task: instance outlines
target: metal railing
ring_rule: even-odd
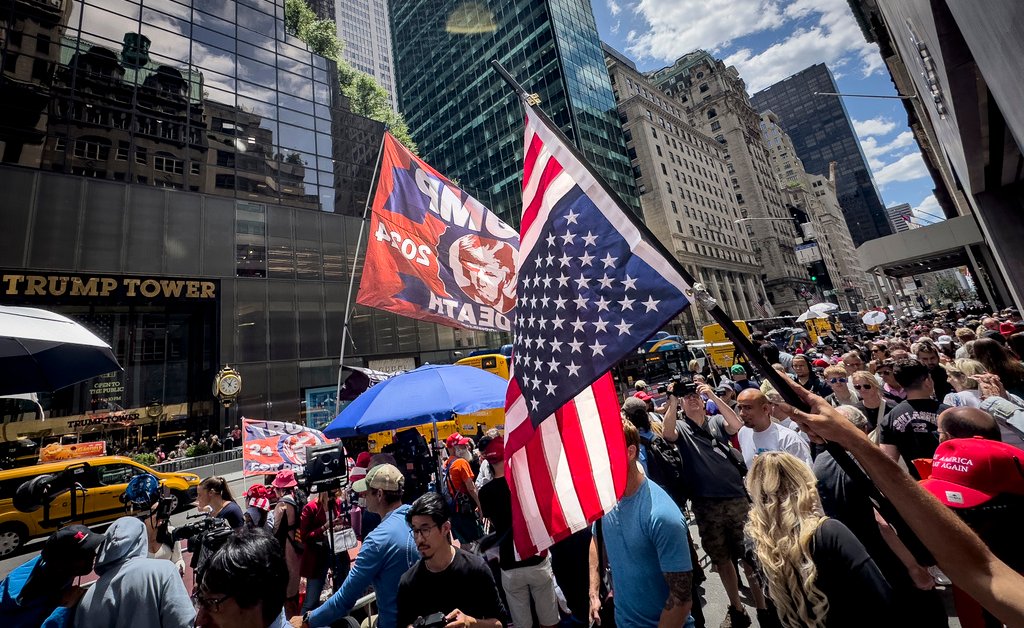
[[[202,467],[237,459],[242,458],[242,448],[238,447],[231,449],[199,456],[175,459],[152,465],[153,469],[162,472],[175,472]]]

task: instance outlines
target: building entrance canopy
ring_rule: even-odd
[[[960,216],[939,223],[868,241],[857,248],[857,254],[863,268],[869,273],[879,272],[891,277],[898,278],[969,265],[970,261],[966,248],[984,242],[979,226],[973,216]]]

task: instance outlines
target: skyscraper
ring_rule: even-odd
[[[656,236],[733,317],[747,319],[761,316],[758,303],[767,303],[760,276],[760,263],[755,255],[745,227],[739,222],[740,213],[729,181],[723,147],[716,141],[688,123],[684,106],[657,88],[623,55],[605,46],[606,61],[625,130],[624,134],[637,182],[645,222]],[[703,308],[687,308],[680,316],[680,327],[674,331],[687,336],[700,336],[703,326],[714,322]]]
[[[664,92],[676,98],[685,110],[688,123],[716,141],[725,161],[729,188],[742,218],[735,218],[745,229],[761,266],[761,276],[770,303],[779,315],[797,315],[806,309],[812,284],[796,256],[794,222],[782,198],[778,180],[772,169],[769,153],[759,127],[759,117],[750,104],[744,83],[735,67],[729,66],[701,49],[682,56],[671,66],[649,73],[652,82]]]
[[[350,63],[354,68],[372,76],[388,93],[392,108],[396,108],[391,36],[388,9],[389,0],[334,0],[334,11],[337,16],[337,34],[345,43],[342,53],[342,58]]]
[[[807,217],[807,222],[801,225],[800,242],[797,247],[797,256],[817,278],[815,287],[822,291],[822,297],[837,303],[847,310],[858,310],[865,297],[873,292],[867,276],[861,268],[847,224],[838,202],[835,190],[836,170],[831,169],[828,177],[808,174],[797,156],[791,140],[779,124],[778,117],[771,111],[761,113],[761,129],[771,156],[771,162],[781,185],[783,198],[793,214]]]
[[[798,156],[809,174],[828,175],[830,161],[837,161],[839,177],[836,183],[839,203],[842,208],[855,245],[893,233],[886,212],[875,185],[846,109],[840,97],[816,95],[816,92],[839,92],[830,70],[819,62],[753,95],[750,102],[760,112],[770,110],[778,116],[782,126],[795,145]]]
[[[911,220],[913,216],[910,204],[908,203],[897,204],[886,208],[887,214],[891,224],[893,231],[897,233],[907,231],[915,227]]]
[[[507,221],[517,225],[520,215],[524,114],[512,91],[488,63],[498,58],[527,91],[538,94],[541,107],[572,140],[588,160],[632,209],[640,213],[635,185],[590,3],[585,0],[504,0],[478,4],[443,0],[406,0],[390,4],[398,103],[423,156],[436,168],[452,179]]]

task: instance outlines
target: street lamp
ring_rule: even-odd
[[[854,97],[859,98],[890,99],[913,100],[919,99],[917,95],[908,95],[898,94],[894,96],[892,95],[882,95],[860,94],[829,92],[814,92],[813,95],[818,96]]]

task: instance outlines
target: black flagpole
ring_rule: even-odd
[[[691,287],[686,296],[692,301],[696,300],[721,327],[734,345],[789,404],[804,411],[810,411],[808,407],[791,387],[785,376],[771,366],[749,338],[743,333],[702,284],[696,281],[675,257],[633,212],[628,210],[623,212],[646,240],[670,263],[672,267]],[[836,443],[826,442],[825,447],[844,471],[873,498],[885,520],[897,530],[901,539],[919,561],[925,564],[934,564],[931,554],[922,544],[893,506],[881,493],[864,472],[843,448]],[[496,58],[489,63],[516,93],[525,107],[529,107],[538,117],[563,143],[567,148],[587,169],[606,193],[622,208],[627,207],[620,197],[592,167],[570,139],[537,107],[533,98],[512,76]]]

